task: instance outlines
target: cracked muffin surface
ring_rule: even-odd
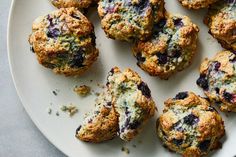
[[[81,13],[77,9],[73,8],[68,8],[64,9],[60,9],[56,11],[50,13],[44,16],[38,17],[33,23],[32,29],[32,33],[29,38],[29,42],[32,48],[32,50],[36,55],[39,63],[43,65],[44,67],[52,69],[55,73],[62,74],[67,76],[72,75],[78,75],[82,73],[88,69],[96,60],[98,56],[98,50],[96,47],[94,29],[92,23]]]
[[[211,5],[211,6],[208,11],[208,13],[204,20],[205,24],[207,24],[209,28],[209,32],[213,37],[217,39],[220,44],[226,49],[232,50],[236,51],[236,1],[234,0],[221,0]]]
[[[169,99],[165,101],[165,105],[163,113],[157,121],[157,133],[160,138],[165,146],[169,149],[180,154],[185,157],[193,156],[196,157],[200,157],[208,154],[212,150],[219,148],[222,144],[218,141],[225,135],[224,123],[221,117],[215,109],[211,106],[207,100],[191,92],[180,92],[173,98]]]
[[[206,58],[202,63],[200,67],[200,75],[196,82],[198,86],[202,88],[210,100],[216,102],[219,106],[222,111],[232,112],[236,112],[236,60],[236,56],[233,52],[227,51],[222,51],[218,53],[211,59]]]
[[[154,21],[158,22],[162,18],[165,11],[164,6],[164,1],[162,0],[106,0],[100,0],[98,7],[98,12],[101,19],[101,24],[103,29],[108,37],[114,39],[125,41],[129,41],[130,42],[138,39],[143,40],[147,39],[151,34]]]
[[[179,0],[180,3],[185,7],[189,9],[198,9],[205,8],[209,7],[209,6],[217,1],[218,0]]]
[[[190,19],[186,16],[178,15],[166,14],[166,17],[156,24],[155,23],[152,36],[149,40],[145,41],[138,41],[134,44],[133,49],[133,53],[137,60],[137,65],[142,69],[147,72],[152,76],[158,76],[163,79],[167,79],[175,73],[184,69],[190,65],[193,58],[197,50],[197,41],[199,29],[196,25],[192,23]]]

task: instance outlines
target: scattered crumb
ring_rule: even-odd
[[[90,82],[93,82],[93,80],[90,80]]]
[[[56,96],[57,96],[57,92],[56,91],[52,91],[52,93]]]
[[[134,144],[131,146],[134,148],[138,147]]]
[[[81,86],[77,87],[79,86],[75,86],[74,91],[75,92],[79,95],[81,96],[85,96],[89,94],[90,94],[91,90],[92,89],[88,86],[84,85]]]
[[[121,149],[121,151],[125,152],[127,154],[131,153],[130,152],[130,150],[126,147],[123,146]]]
[[[104,89],[105,87],[105,85],[98,83],[97,82],[97,86],[100,88]]]
[[[71,118],[76,112],[77,114],[78,110],[76,106],[72,104],[68,104],[70,105],[63,105],[60,107],[61,111],[68,113]]]
[[[57,116],[59,116],[59,112],[57,110],[56,115]]]
[[[98,96],[101,94],[98,92],[96,92],[95,95]]]
[[[47,113],[50,114],[52,113],[52,110],[49,106],[47,109]]]

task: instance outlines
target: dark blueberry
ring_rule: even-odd
[[[218,71],[221,65],[221,63],[216,61],[216,62],[213,63],[214,69],[214,70]]]
[[[60,30],[57,28],[49,27],[47,32],[47,36],[50,38],[57,38],[60,34]]]
[[[167,20],[166,19],[162,19],[157,23],[155,24],[154,28],[163,28],[166,24]]]
[[[128,111],[128,107],[125,107],[125,115],[128,116],[130,112]]]
[[[114,74],[114,68],[113,68],[108,72],[112,75]]]
[[[217,88],[216,86],[215,90],[218,95],[220,90],[218,87]]]
[[[125,121],[124,127],[127,128],[128,128],[130,121],[130,117],[128,117]]]
[[[33,53],[35,53],[33,46],[30,46],[30,51]]]
[[[78,131],[79,132],[82,126],[80,125],[76,130],[76,135]]]
[[[95,111],[94,114],[98,115],[100,112],[101,111]]]
[[[224,99],[229,102],[231,102],[234,96],[232,96],[234,95],[230,93],[225,91],[223,94]]]
[[[174,99],[175,99],[179,100],[184,99],[188,97],[188,92],[181,92],[177,94]]]
[[[181,50],[176,49],[178,50],[173,50],[171,53],[171,57],[175,58],[179,58],[181,55]]]
[[[112,104],[113,103],[109,102],[108,101],[107,106],[112,106]]]
[[[71,16],[76,19],[80,20],[81,18],[80,19],[79,15],[75,14],[72,14]]]
[[[78,52],[77,51],[75,55],[74,53],[72,60],[70,62],[70,66],[73,67],[77,67],[77,68],[85,66],[83,65],[84,59],[83,54],[79,49]]]
[[[166,64],[168,60],[168,57],[166,53],[161,53],[159,52],[156,54],[158,58],[158,63],[161,64]]]
[[[173,139],[172,142],[174,144],[177,146],[178,146],[182,145],[183,141],[183,139]]]
[[[211,140],[204,140],[206,141],[202,141],[198,146],[199,149],[203,152],[207,152],[211,142]]]
[[[135,122],[129,124],[127,128],[130,129],[137,129],[138,127],[138,125],[139,127],[141,123],[137,121],[133,121]]]
[[[138,62],[137,64],[139,64],[145,62],[146,59],[145,58],[144,56],[143,58],[141,53],[137,53],[136,58]]]
[[[91,35],[92,43],[95,47],[96,45],[96,37],[94,33],[94,31]]]
[[[49,24],[52,28],[54,26],[53,22],[53,18],[49,15],[47,15],[47,19],[49,22]]]
[[[149,88],[146,83],[142,82],[138,85],[138,88],[142,93],[145,97],[150,98],[151,96],[151,92]]]
[[[188,125],[192,125],[191,126],[199,122],[199,118],[196,116],[192,114],[187,115],[189,116],[184,117],[184,123]]]
[[[166,19],[163,19],[158,22],[159,23],[154,24],[153,30],[153,34],[156,35],[158,35],[158,33],[163,31],[163,29],[166,24]]]
[[[201,74],[199,78],[198,78],[196,82],[199,87],[200,85],[200,87],[204,89],[202,90],[208,90],[209,85],[208,87],[208,81],[206,77],[206,75],[202,74],[204,75]]]
[[[179,120],[179,121],[174,124],[173,123],[172,129],[182,132],[184,130],[181,126],[180,123],[181,125],[181,120]]]
[[[177,27],[182,27],[184,25],[181,18],[176,18],[178,19],[174,19],[174,25]]]
[[[150,4],[149,0],[139,0],[139,3],[134,5],[135,6],[133,6],[136,11],[140,14],[146,10],[150,5]]]

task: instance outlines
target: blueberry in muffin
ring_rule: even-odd
[[[162,18],[165,11],[164,6],[164,0],[100,0],[98,6],[98,12],[101,19],[101,24],[106,34],[110,38],[125,41],[133,41],[137,39],[144,40],[151,35],[153,24],[154,21],[158,22]]]
[[[96,47],[94,29],[92,23],[81,13],[77,9],[73,8],[67,8],[65,9],[60,9],[49,14],[45,16],[41,16],[34,21],[32,28],[32,33],[29,38],[29,42],[31,46],[37,57],[39,63],[48,68],[52,69],[55,73],[62,74],[67,76],[72,75],[78,75],[82,73],[88,69],[96,60],[98,56],[98,50]]]
[[[196,82],[198,86],[202,88],[207,96],[211,101],[218,102],[219,106],[222,111],[232,112],[236,112],[236,60],[236,56],[233,52],[227,51],[224,51],[217,53],[215,57],[212,59],[205,59],[201,65],[200,70],[200,75]]]
[[[200,157],[206,155],[212,150],[219,148],[221,144],[219,140],[225,135],[224,123],[221,117],[215,109],[211,106],[207,100],[191,92],[181,92],[174,97],[165,101],[165,105],[163,113],[157,121],[157,133],[164,145],[169,149],[180,154],[185,157],[191,157],[189,156]]]
[[[119,137],[123,140],[128,141],[132,140],[142,129],[145,123],[154,115],[155,111],[155,104],[151,96],[151,92],[147,84],[143,82],[138,74],[130,69],[127,69],[122,72],[117,67],[113,68],[109,74],[107,84],[108,88],[111,92],[113,99],[114,108],[118,115],[119,127],[118,133]]]
[[[147,72],[152,76],[158,76],[162,79],[167,79],[173,74],[184,69],[189,66],[197,49],[197,40],[199,29],[196,25],[192,23],[190,19],[186,16],[178,15],[166,14],[166,18],[163,19],[159,22],[154,24],[154,27],[152,36],[149,40],[143,41],[138,41],[134,44],[133,49],[133,53],[137,60],[137,65],[142,69]]]
[[[236,51],[236,0],[219,0],[219,1],[213,4],[209,9],[204,21],[208,26],[209,28],[209,32],[213,37],[217,39],[220,44],[226,49],[232,50]]]
[[[185,7],[189,9],[196,9],[207,8],[212,4],[216,2],[218,0],[179,0],[180,3]]]

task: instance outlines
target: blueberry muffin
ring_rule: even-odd
[[[103,93],[97,98],[96,106],[95,104],[95,109],[87,114],[85,119],[82,125],[79,126],[76,131],[76,137],[81,140],[83,141],[96,143],[101,142],[112,139],[117,136],[118,126],[118,118],[112,104],[111,99],[111,94],[107,93],[109,91],[107,91]]]
[[[210,28],[209,33],[218,40],[218,41],[222,46],[223,47],[227,49],[236,51],[236,1],[234,0],[219,0],[219,1],[215,3],[210,7],[207,15],[204,21],[209,27]]]
[[[93,0],[50,0],[53,5],[58,8],[65,8],[74,7],[79,9],[83,9],[87,8],[92,4]]]
[[[153,23],[154,21],[158,22],[163,16],[164,10],[165,12],[164,5],[164,0],[100,0],[98,7],[98,12],[101,19],[101,24],[106,34],[109,38],[126,41],[132,41],[138,39],[143,40],[150,36],[152,31]]]
[[[61,74],[65,74],[66,76],[73,75],[78,75],[82,73],[88,69],[96,60],[98,56],[98,50],[96,49],[94,29],[91,23],[84,15],[74,8],[68,8],[55,11],[45,16],[40,17],[35,20],[32,27],[32,33],[29,38],[29,42],[31,46],[33,51],[36,55],[39,63],[48,68],[52,69],[56,73]]]
[[[209,7],[209,6],[217,1],[218,0],[179,0],[179,1],[183,6],[188,8],[189,9],[196,9],[205,8]]]
[[[219,104],[222,111],[232,112],[236,112],[236,56],[233,52],[227,51],[223,51],[218,53],[217,53],[215,57],[213,59],[209,60],[210,59],[205,59],[201,65],[200,70],[200,76],[197,81],[198,86],[200,86],[211,101],[218,102],[217,104]]]
[[[107,84],[108,88],[111,92],[113,98],[112,101],[114,105],[115,111],[117,112],[118,116],[119,128],[118,133],[119,137],[123,140],[128,141],[132,140],[142,129],[145,123],[154,115],[155,111],[155,104],[151,96],[151,92],[146,83],[142,81],[138,74],[130,69],[127,69],[122,72],[116,67],[110,71]]]
[[[197,48],[197,40],[199,29],[196,25],[192,23],[190,19],[186,16],[166,14],[166,18],[155,24],[154,27],[152,36],[149,40],[145,41],[138,41],[134,44],[133,49],[133,53],[137,60],[137,65],[142,69],[147,72],[152,76],[158,76],[162,79],[168,79],[170,76],[178,71],[180,71],[189,66],[192,60]]]
[[[160,138],[165,146],[169,149],[173,151],[181,154],[185,157],[191,157],[189,156],[200,157],[206,155],[212,150],[219,148],[221,144],[219,140],[224,136],[225,132],[224,127],[224,123],[221,117],[218,113],[214,108],[210,106],[209,102],[205,99],[198,96],[191,92],[182,92],[177,94],[175,98],[165,101],[165,107],[163,113],[157,121],[157,133]]]

